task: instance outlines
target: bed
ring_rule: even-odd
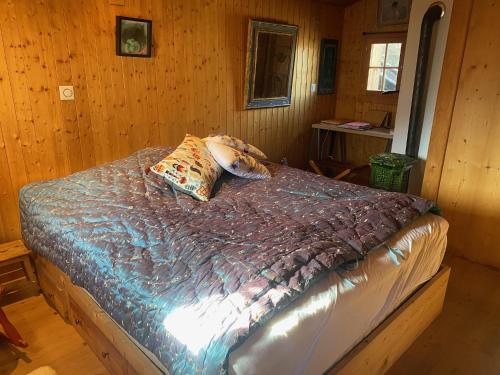
[[[127,338],[164,373],[322,373],[341,358],[376,327],[410,295],[437,272],[446,246],[446,221],[428,213],[433,203],[401,194],[387,193],[338,182],[275,164],[269,166],[274,178],[257,182],[223,175],[210,203],[200,203],[149,178],[147,169],[170,150],[161,148],[141,150],[128,158],[61,179],[29,185],[21,191],[20,202],[23,239],[45,264],[56,267],[67,279],[71,290],[86,290],[97,307],[124,331]],[[69,312],[80,315],[78,299],[70,293]],[[113,372],[132,373],[121,365],[113,367]]]

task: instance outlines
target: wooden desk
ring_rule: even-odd
[[[391,133],[391,129],[383,128],[374,128],[367,130],[357,130],[340,127],[336,125],[323,123],[312,124],[313,130],[316,130],[317,148],[317,160],[321,160],[321,130],[327,131],[325,136],[326,138],[331,131],[332,139],[329,146],[331,155],[335,133],[340,134],[340,159],[343,163],[346,158],[346,147],[345,134],[352,134],[387,139],[386,152],[390,152],[392,145],[393,134]]]

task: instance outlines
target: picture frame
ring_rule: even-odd
[[[412,0],[379,0],[378,7],[378,25],[382,27],[383,26],[394,25],[401,25],[408,24],[410,15]]]
[[[339,43],[338,40],[332,39],[322,39],[320,47],[320,57],[318,73],[318,89],[317,91],[318,95],[327,95],[335,93],[336,75],[337,67],[338,47]]]
[[[144,19],[120,16],[116,16],[116,55],[130,57],[139,57],[148,58],[152,56],[152,21]]]

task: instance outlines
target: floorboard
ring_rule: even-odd
[[[59,375],[105,375],[109,374],[71,325],[65,323],[63,319],[48,306],[43,297],[40,295],[2,307],[11,321],[18,329],[23,337],[28,343],[29,347],[25,349],[16,349],[4,342],[0,342],[0,375],[24,375],[39,367],[49,365],[57,371]]]
[[[459,258],[454,258],[447,262],[451,265],[451,274],[443,312],[403,355],[387,374],[389,375],[445,375],[449,374],[460,375],[481,375],[500,374],[500,271]]]

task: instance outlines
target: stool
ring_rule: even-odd
[[[21,277],[24,277],[29,283],[32,288],[38,293],[39,289],[37,279],[32,266],[30,258],[30,250],[27,249],[21,240],[0,244],[0,267],[3,267],[19,263],[19,268],[15,268],[10,267],[7,274],[1,276],[2,283],[6,285],[7,292],[11,292],[14,289],[19,288],[20,282],[22,282]],[[21,268],[25,272],[21,273]]]

